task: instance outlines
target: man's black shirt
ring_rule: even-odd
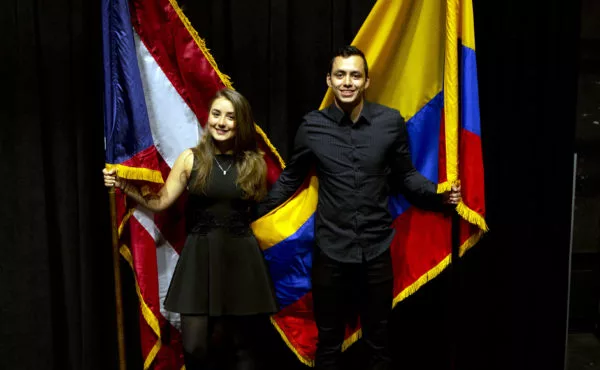
[[[393,238],[392,219],[388,209],[388,197],[391,183],[398,184],[403,192],[412,199],[418,199],[419,205],[432,208],[438,207],[442,204],[441,195],[436,193],[436,186],[415,170],[411,160],[406,125],[398,111],[381,105],[365,101],[359,118],[355,123],[334,104],[320,111],[313,111],[306,115],[297,132],[292,157],[268,196],[259,206],[258,214],[263,215],[292,196],[306,178],[310,170],[314,167],[319,181],[318,202],[315,223],[316,244],[331,258],[340,262],[357,263],[375,258],[388,248]]]

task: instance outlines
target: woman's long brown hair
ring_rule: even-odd
[[[259,201],[266,196],[266,164],[257,144],[256,137],[257,135],[250,105],[246,99],[239,93],[230,89],[222,89],[216,93],[208,107],[212,107],[213,102],[219,98],[224,98],[231,102],[234,109],[235,132],[233,150],[235,163],[237,168],[238,175],[236,183],[244,194],[244,198]],[[191,188],[204,192],[211,173],[216,149],[214,139],[206,129],[198,145],[193,149],[194,155],[194,164],[193,168],[196,172],[196,176]]]

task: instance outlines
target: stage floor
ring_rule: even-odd
[[[568,335],[567,365],[566,370],[593,370],[600,369],[600,341],[596,336],[591,333],[573,333]]]

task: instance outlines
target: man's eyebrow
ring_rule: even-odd
[[[359,70],[351,70],[339,69],[335,69],[333,72],[333,74],[340,73],[344,73],[359,74],[363,74],[363,72]]]

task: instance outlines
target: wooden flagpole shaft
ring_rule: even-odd
[[[119,370],[126,370],[125,344],[123,320],[122,295],[121,280],[120,263],[119,240],[117,220],[116,199],[114,186],[109,189],[109,197],[111,221],[112,237],[113,267],[115,291],[116,313],[117,326],[118,346],[118,350]]]

